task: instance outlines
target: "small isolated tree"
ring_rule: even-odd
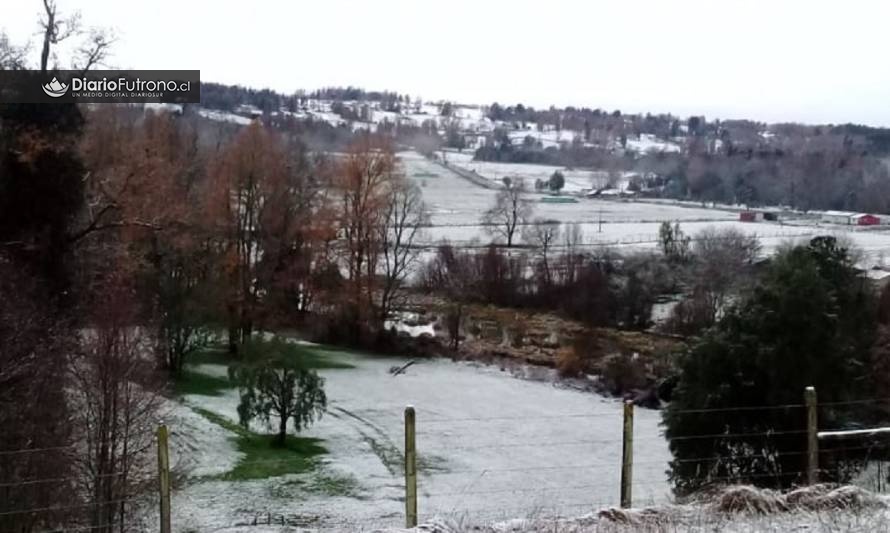
[[[561,191],[565,184],[565,178],[562,172],[556,170],[549,179],[548,184],[549,189],[553,192],[557,194]]]
[[[750,268],[760,252],[760,245],[756,237],[748,235],[734,228],[718,229],[709,226],[697,234],[694,246],[694,267],[695,279],[693,285],[694,291],[701,299],[706,313],[704,326],[712,325],[725,305],[727,300],[733,289],[742,286],[750,272]]]
[[[526,199],[527,191],[524,180],[519,178],[512,180],[504,177],[504,188],[498,192],[493,206],[485,212],[482,218],[482,222],[488,232],[493,236],[503,238],[506,242],[507,248],[512,246],[518,227],[524,224],[531,216],[533,209]]]
[[[273,418],[277,420],[278,426],[275,443],[280,446],[285,445],[288,420],[292,420],[295,431],[299,432],[321,417],[326,408],[327,400],[324,390],[324,379],[308,367],[308,354],[305,348],[275,337],[269,340],[253,337],[244,343],[239,353],[243,359],[229,367],[229,377],[238,384],[240,397],[238,411],[240,423],[246,427],[253,420],[258,418],[271,427]]]
[[[422,198],[422,194],[418,186],[412,182],[402,179],[393,181],[383,209],[382,223],[379,229],[379,237],[381,251],[380,268],[382,272],[382,280],[380,286],[380,295],[379,316],[381,323],[389,318],[401,295],[404,282],[414,266],[419,251],[414,245],[421,234],[422,228],[429,220],[428,212]]]
[[[674,263],[683,263],[687,261],[690,255],[690,238],[683,233],[678,222],[672,224],[667,221],[663,221],[659,230],[659,247],[669,262]]]
[[[537,265],[541,276],[541,281],[544,286],[549,286],[552,281],[550,256],[554,245],[556,244],[560,237],[560,221],[549,219],[536,219],[533,223],[526,227],[523,233],[524,239],[530,246],[534,247],[537,256],[539,260]]]

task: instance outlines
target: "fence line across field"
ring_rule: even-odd
[[[615,246],[623,246],[641,244],[657,244],[663,241],[656,235],[650,234],[636,234],[621,238],[568,244],[560,242],[552,244],[547,248],[553,250],[583,248],[597,248]],[[413,243],[410,248],[421,250],[436,250],[445,244],[453,249],[468,250],[481,250],[488,249],[493,244],[469,240],[449,241],[435,243]],[[784,239],[816,236],[817,232],[799,232],[795,233],[753,234],[745,236],[759,241],[767,239]],[[509,247],[503,244],[495,244],[495,247],[516,250],[533,250],[534,247],[519,244]],[[723,240],[727,238],[715,237],[704,238],[690,237],[689,243],[704,241]]]
[[[70,476],[66,477],[50,478],[21,480],[21,481],[5,483],[0,483],[0,488],[23,486],[48,483],[59,483],[69,481],[79,481],[83,479],[75,476]],[[128,472],[112,472],[114,473],[100,474],[91,474],[91,478],[99,478],[112,477],[126,475]]]
[[[78,531],[88,531],[120,527],[127,527],[126,523],[122,524],[104,524],[89,526],[67,527],[52,529],[48,529],[42,530],[36,533],[66,533]],[[129,529],[123,529],[126,531]]]
[[[27,514],[41,513],[72,510],[109,505],[114,505],[135,502],[143,499],[139,497],[132,497],[130,498],[123,498],[98,502],[94,502],[81,504],[76,504],[60,506],[51,506],[35,508],[0,512],[0,517]]]
[[[429,493],[418,491],[416,469],[416,425],[418,418],[424,426],[429,422],[489,422],[503,420],[523,420],[535,417],[510,416],[447,418],[433,418],[429,420],[417,415],[413,407],[405,409],[405,449],[412,453],[405,453],[405,483],[406,527],[416,527],[418,523],[418,498],[437,498],[461,496],[481,496],[495,494],[523,494],[573,492],[580,490],[609,488],[614,490],[614,483],[567,485],[549,487],[472,490],[472,485],[487,475],[502,472],[513,473],[607,468],[620,474],[619,499],[621,507],[632,507],[633,487],[662,485],[663,481],[633,480],[633,467],[659,465],[665,462],[652,460],[635,462],[633,458],[633,403],[627,402],[624,406],[622,439],[540,443],[533,444],[542,446],[612,444],[623,443],[619,461],[573,465],[543,465],[500,469],[464,470],[447,472],[443,475],[464,474],[476,476],[475,480],[462,490]],[[799,436],[805,439],[800,451],[787,451],[764,454],[751,453],[674,459],[672,463],[710,463],[723,461],[772,460],[780,456],[799,456],[804,458],[805,467],[795,470],[755,473],[742,473],[708,478],[710,483],[731,482],[741,479],[800,479],[811,485],[817,483],[819,472],[827,472],[819,467],[819,457],[822,453],[865,450],[872,450],[873,446],[856,446],[818,450],[818,440],[836,437],[841,438],[859,435],[877,435],[890,433],[890,428],[824,432],[818,432],[818,409],[890,401],[890,399],[872,399],[817,403],[815,389],[808,387],[804,392],[804,402],[762,406],[721,407],[674,410],[672,414],[702,415],[707,416],[724,413],[786,411],[800,410],[807,429],[691,435],[647,437],[639,440],[646,441],[658,440],[667,442],[700,439],[720,439]],[[464,447],[449,447],[450,450],[520,448],[526,444],[493,444]],[[584,418],[617,416],[613,413],[582,413],[544,417],[548,419]],[[554,507],[565,507],[559,503]]]
[[[476,417],[435,417],[424,419],[424,423],[477,422],[524,420],[536,419],[549,420],[569,418],[584,418],[615,417],[615,411],[603,411],[599,412],[575,413],[553,415],[480,416]],[[755,411],[780,410],[804,408],[806,404],[782,404],[778,405],[731,407],[723,407],[677,410],[672,410],[673,414],[690,414],[705,413]]]
[[[38,448],[30,448],[15,450],[0,451],[0,456],[18,455],[22,454],[37,453],[53,451],[57,451],[68,450],[75,448],[74,444],[69,445],[52,447]]]
[[[592,508],[597,502],[595,489],[615,490],[616,484],[608,481],[554,486],[474,488],[475,484],[488,476],[497,479],[497,474],[577,470],[606,470],[619,477],[617,500],[622,508],[633,505],[633,487],[663,486],[665,481],[651,478],[651,467],[665,465],[665,460],[634,461],[633,402],[624,402],[622,413],[607,412],[573,413],[552,415],[456,417],[432,417],[427,419],[410,406],[403,411],[404,446],[400,451],[404,462],[405,522],[408,527],[415,527],[424,513],[421,499],[442,510],[442,498],[504,494],[572,494],[575,498],[556,497],[540,509],[553,509],[560,512],[572,508]],[[591,447],[622,444],[618,459],[607,461],[581,462],[574,464],[536,464],[509,466],[505,468],[464,469],[429,473],[434,476],[474,476],[462,489],[427,492],[417,485],[428,475],[418,476],[418,455],[425,453],[416,445],[424,443],[423,434],[417,439],[417,424],[456,423],[488,423],[534,419],[557,420],[582,420],[610,416],[622,424],[622,436],[609,439],[592,439],[472,444],[468,446],[446,446],[452,451],[564,447]],[[672,414],[711,416],[718,413],[761,412],[798,409],[807,429],[672,436],[661,435],[638,438],[637,442],[667,442],[700,439],[732,439],[736,438],[801,436],[801,451],[784,451],[772,453],[719,454],[673,459],[672,464],[770,460],[780,456],[804,456],[803,468],[796,470],[728,475],[708,478],[709,482],[732,482],[741,479],[802,479],[808,484],[817,484],[819,474],[831,471],[820,468],[819,459],[822,454],[882,449],[880,445],[861,445],[819,448],[820,442],[867,436],[890,435],[890,427],[818,430],[818,409],[890,402],[890,398],[876,398],[817,403],[815,390],[809,386],[804,392],[804,403],[760,406],[714,407],[695,409],[673,410]],[[167,428],[163,425],[157,428],[156,439],[158,456],[157,487],[160,533],[171,533],[171,494]],[[138,502],[147,503],[144,498],[130,497],[100,502],[2,511],[0,517],[27,514],[83,509],[97,506]],[[79,480],[69,477],[30,479],[0,484],[0,488],[12,489],[16,487]],[[77,445],[1,451],[0,456],[11,458],[25,454],[71,450]],[[107,525],[46,529],[40,533],[54,533],[58,531],[88,531],[107,528]],[[242,465],[294,464],[302,460],[251,461]],[[642,467],[649,475],[634,481],[634,467]],[[590,501],[576,502],[578,491],[589,491]],[[508,516],[508,510],[499,507],[491,516]],[[101,476],[117,476],[123,472],[112,472]],[[473,510],[473,517],[478,518],[480,510]],[[526,507],[517,510],[521,513],[529,511]],[[377,414],[387,415],[385,409]]]

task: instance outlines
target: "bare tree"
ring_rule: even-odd
[[[747,235],[734,228],[718,229],[711,227],[704,229],[696,235],[694,246],[694,276],[693,291],[706,309],[706,326],[714,323],[733,289],[741,286],[744,282],[751,266],[760,252],[760,244],[755,236]]]
[[[562,268],[558,271],[563,285],[571,285],[577,280],[580,269],[583,263],[583,255],[579,249],[583,243],[583,231],[579,223],[574,222],[566,225],[563,231],[564,245],[564,252],[562,256]]]
[[[78,71],[82,74],[94,67],[102,64],[107,57],[115,40],[109,31],[103,28],[90,28],[85,30],[82,26],[80,14],[76,12],[64,18],[59,12],[55,0],[43,0],[44,14],[40,21],[43,39],[40,62],[40,71],[45,72],[51,68],[49,63],[54,56],[51,49],[71,37],[85,36],[82,42],[75,48],[75,57],[71,59],[71,69]],[[59,62],[54,58],[54,64]],[[59,68],[55,64],[52,68]]]
[[[262,246],[265,236],[277,225],[272,207],[287,194],[287,159],[278,137],[256,121],[239,133],[233,142],[225,148],[214,170],[210,209],[224,243],[223,268],[230,280],[226,306],[229,319],[229,350],[234,353],[240,343],[249,338],[253,331],[262,292],[258,276],[258,265],[265,251]],[[275,214],[280,217],[284,212],[277,210]]]
[[[20,47],[16,46],[10,42],[8,37],[5,32],[0,31],[0,70],[18,70],[26,68],[26,61],[25,56],[28,51],[26,47]]]
[[[533,211],[532,205],[527,201],[527,190],[524,180],[520,178],[504,180],[504,188],[498,192],[493,206],[485,212],[482,218],[482,222],[487,232],[496,237],[503,238],[506,242],[507,247],[512,247],[515,235],[519,227],[527,222]]]
[[[380,252],[380,228],[384,225],[382,220],[389,198],[390,185],[395,175],[396,160],[391,145],[382,138],[368,136],[362,138],[351,146],[347,155],[336,168],[333,180],[337,205],[338,227],[343,242],[342,256],[350,288],[345,302],[353,319],[358,320],[363,313],[374,309],[375,282]]]
[[[61,319],[59,311],[38,278],[27,274],[27,269],[5,257],[0,247],[0,428],[0,451],[35,450],[0,454],[0,531],[30,532],[51,528],[55,520],[65,518],[59,513],[21,513],[20,510],[60,507],[76,502],[73,484],[68,480],[72,475],[70,455],[65,447],[72,444],[68,419],[69,407],[64,385],[66,356],[74,349],[72,330],[68,321]],[[61,479],[53,483],[30,483],[35,479]]]
[[[535,249],[535,253],[539,261],[539,265],[542,283],[545,287],[551,285],[552,281],[551,268],[549,257],[551,249],[559,239],[560,235],[560,225],[559,221],[550,219],[537,219],[532,223],[524,228],[523,234],[525,241]]]
[[[127,522],[136,497],[148,490],[155,474],[153,467],[153,428],[157,421],[161,397],[157,394],[163,382],[156,376],[151,355],[153,344],[145,335],[148,330],[134,325],[137,320],[137,307],[132,291],[122,279],[123,273],[109,274],[100,287],[95,287],[89,307],[94,327],[81,332],[81,350],[73,356],[69,366],[72,377],[70,393],[74,416],[72,423],[75,436],[83,445],[75,456],[79,479],[88,505],[85,509],[91,530],[110,533],[115,530],[124,531],[129,529]]]
[[[392,183],[384,209],[380,230],[381,267],[383,279],[380,289],[380,300],[379,313],[381,323],[389,318],[398,301],[404,281],[418,258],[418,250],[414,246],[423,226],[429,222],[429,216],[418,185],[404,179],[400,179]]]

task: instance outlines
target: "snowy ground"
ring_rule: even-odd
[[[621,249],[654,249],[657,245],[659,227],[662,221],[680,222],[682,231],[693,237],[706,227],[724,228],[731,227],[759,237],[764,253],[770,253],[782,243],[805,240],[817,235],[830,235],[850,239],[865,253],[860,265],[867,268],[884,264],[890,260],[890,227],[854,227],[820,223],[813,219],[802,218],[788,221],[747,223],[738,221],[738,210],[730,207],[705,207],[691,202],[612,200],[578,198],[577,203],[540,203],[543,194],[531,193],[529,197],[534,205],[534,218],[554,219],[564,223],[579,222],[584,233],[585,245],[593,249],[605,246]],[[425,240],[432,245],[447,239],[453,243],[466,243],[476,238],[485,243],[491,238],[479,223],[481,216],[492,204],[497,191],[476,186],[440,164],[428,160],[415,152],[399,152],[406,175],[419,184],[432,213],[432,227],[425,232]],[[465,168],[479,168],[483,176],[489,167],[499,169],[487,176],[498,182],[502,176],[522,175],[533,181],[535,175],[545,180],[557,168],[544,165],[469,162],[473,155],[448,152],[448,160]]]
[[[390,367],[404,363],[404,359],[363,356],[338,352],[338,356],[356,365],[354,369],[322,370],[330,403],[327,415],[303,434],[323,438],[329,453],[317,474],[292,475],[251,482],[197,481],[174,494],[177,531],[224,531],[271,517],[290,517],[291,523],[300,522],[337,530],[357,531],[403,524],[403,410],[408,403],[416,407],[419,478],[419,512],[422,520],[463,514],[494,519],[528,515],[531,510],[540,515],[574,516],[617,501],[619,492],[622,410],[620,402],[556,386],[546,379],[520,379],[496,368],[441,360],[421,361],[396,378],[389,373]],[[643,505],[665,501],[669,491],[665,476],[669,452],[658,428],[659,413],[638,408],[635,421],[635,500]],[[238,458],[224,431],[183,407],[171,423],[174,436],[186,441],[196,469],[204,475],[227,470]],[[308,475],[351,477],[358,485],[350,496],[329,496],[300,492],[293,481]],[[220,397],[190,396],[184,401],[236,420],[237,394],[232,391]],[[220,374],[223,369],[204,364],[199,371]],[[539,368],[525,371],[547,373]]]
[[[533,189],[537,180],[547,182],[554,172],[560,171],[564,176],[566,182],[562,192],[569,194],[604,188],[609,184],[609,173],[605,171],[581,170],[574,170],[559,166],[535,164],[477,161],[473,160],[474,155],[472,150],[467,150],[463,152],[449,151],[440,152],[449,163],[470,171],[474,171],[487,179],[499,184],[505,176],[513,179],[522,178],[528,188]],[[627,186],[629,176],[635,174],[630,171],[616,174],[616,187],[623,188]]]
[[[767,496],[757,502],[766,506],[732,509],[726,506],[729,495],[741,493],[751,495],[770,494],[770,492],[743,486],[729,487],[705,501],[684,505],[672,505],[624,510],[612,508],[573,517],[559,518],[543,518],[531,515],[498,522],[479,521],[470,516],[439,520],[424,524],[415,529],[390,529],[379,533],[527,533],[548,532],[571,533],[655,533],[672,532],[775,533],[797,531],[834,533],[843,532],[884,532],[890,529],[890,501],[886,496],[878,495],[849,486],[833,488],[822,485],[799,489],[787,494],[806,502],[774,508],[769,507],[769,501],[782,500],[782,496]]]

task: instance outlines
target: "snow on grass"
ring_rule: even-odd
[[[248,125],[252,123],[253,119],[239,115],[222,111],[202,108],[197,110],[199,115],[210,120],[232,123],[242,125]]]
[[[460,155],[449,152],[446,157],[450,163],[455,164],[469,171],[474,171],[484,177],[500,184],[505,177],[513,179],[522,178],[528,188],[533,190],[537,179],[546,183],[555,172],[561,172],[565,179],[565,185],[562,192],[568,194],[606,187],[610,180],[609,173],[604,171],[582,170],[575,170],[560,166],[536,164],[478,161],[472,160],[472,154],[466,155]],[[634,173],[624,172],[616,176],[616,187],[626,188],[629,176]]]
[[[487,513],[517,508],[534,509],[545,507],[563,513],[577,511],[577,505],[609,504],[617,502],[621,451],[621,403],[588,393],[556,387],[550,382],[521,380],[495,368],[442,360],[420,361],[398,377],[389,374],[390,367],[405,363],[403,358],[374,357],[341,352],[334,355],[353,364],[355,368],[322,370],[329,400],[328,413],[302,435],[321,439],[329,454],[320,458],[323,472],[334,480],[353,480],[350,495],[326,495],[296,490],[294,479],[309,485],[313,476],[272,478],[261,484],[242,482],[229,486],[207,481],[186,489],[185,504],[177,497],[177,505],[215,515],[214,522],[231,525],[254,513],[306,513],[318,515],[323,521],[361,526],[393,526],[403,521],[402,413],[405,406],[412,403],[417,411],[417,434],[420,506],[422,518],[458,512]],[[658,427],[659,413],[638,408],[636,419],[635,494],[640,502],[663,502],[669,492],[664,473],[670,455]],[[231,391],[216,397],[188,396],[187,402],[236,421],[237,392]],[[280,499],[273,495],[289,487],[302,496]],[[225,491],[221,501],[206,501],[211,492],[218,498]],[[216,488],[208,494],[206,484]]]
[[[716,491],[712,497],[684,505],[661,505],[653,507],[626,509],[611,507],[600,509],[596,512],[579,512],[573,518],[532,511],[507,519],[494,519],[466,514],[436,519],[413,529],[388,529],[380,533],[418,533],[422,531],[444,533],[480,532],[485,533],[528,533],[546,531],[568,533],[655,532],[674,531],[747,533],[797,531],[831,532],[844,531],[885,531],[890,516],[887,498],[850,486],[815,485],[780,494],[773,491],[746,486],[730,486]]]
[[[188,476],[196,478],[219,475],[231,470],[243,456],[236,448],[234,443],[230,440],[231,432],[211,422],[196,412],[179,402],[168,401],[164,407],[167,412],[165,422],[171,430],[170,441],[171,468]]]
[[[543,131],[538,131],[535,127],[531,127],[524,129],[512,130],[508,132],[508,136],[511,140],[511,144],[520,145],[524,142],[526,137],[532,137],[536,142],[540,142],[543,148],[554,147],[558,147],[564,143],[571,143],[577,137],[582,137],[581,132],[570,130],[560,130],[550,129]]]
[[[631,138],[627,138],[626,149],[642,153],[659,152],[675,152],[679,153],[682,149],[681,146],[673,142],[660,140],[655,135],[649,134],[641,134],[638,139]]]
[[[740,206],[704,206],[699,202],[683,202],[672,200],[613,200],[578,198],[578,203],[548,204],[539,202],[544,194],[530,193],[529,198],[535,206],[534,217],[558,220],[563,223],[576,222],[581,224],[588,247],[613,246],[623,249],[656,249],[660,224],[665,221],[678,222],[685,233],[693,237],[706,227],[735,228],[747,234],[758,236],[765,254],[771,253],[784,242],[801,242],[818,235],[830,235],[850,241],[864,253],[859,265],[865,268],[886,265],[890,260],[890,228],[826,225],[804,215],[784,213],[785,217],[795,216],[792,220],[784,219],[780,222],[743,223],[738,221]],[[482,215],[493,203],[498,190],[479,187],[438,163],[430,161],[417,153],[408,151],[398,153],[406,174],[420,185],[426,202],[430,208],[433,227],[424,230],[424,239],[431,245],[446,240],[462,244],[477,239],[484,243],[492,239],[479,223]],[[546,165],[474,162],[471,154],[448,151],[445,157],[453,164],[474,169],[495,183],[505,176],[523,176],[531,186],[535,179],[548,179],[554,170],[561,170],[566,175],[567,187],[576,187],[597,174],[587,171],[570,171]]]
[[[398,332],[407,334],[412,337],[418,337],[425,334],[435,338],[436,333],[432,322],[425,322],[418,313],[402,312],[392,319],[384,321],[384,328],[388,330],[393,329]]]
[[[183,104],[165,103],[146,103],[142,106],[146,111],[149,110],[159,113],[163,112],[177,114],[181,114],[183,110]]]

